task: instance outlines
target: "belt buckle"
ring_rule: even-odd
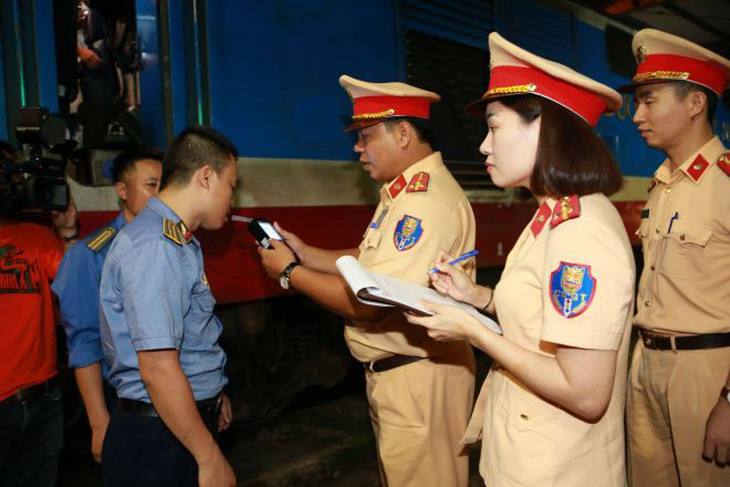
[[[642,341],[645,347],[654,350],[658,350],[656,340],[654,336],[648,332],[641,330],[640,335]]]
[[[376,372],[373,367],[374,367],[374,363],[377,361],[372,361],[368,362],[362,363],[366,371],[368,371],[374,374]]]

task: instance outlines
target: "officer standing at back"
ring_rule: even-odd
[[[108,370],[103,360],[99,324],[99,286],[103,265],[111,243],[118,232],[125,224],[131,222],[146,206],[148,199],[158,193],[162,170],[162,153],[155,149],[136,148],[122,152],[112,162],[112,178],[123,211],[104,227],[74,245],[65,253],[52,287],[59,300],[62,324],[66,334],[69,357],[69,367],[74,369],[75,378],[87,413],[92,434],[91,453],[97,462],[101,462],[101,447],[109,420],[109,411],[106,396],[113,396],[110,390],[105,391],[104,383]]]
[[[649,28],[637,33],[632,42],[639,68],[630,88],[635,94],[636,110],[633,120],[647,144],[666,153],[667,158],[655,172],[638,232],[642,240],[644,267],[639,285],[635,323],[639,330],[639,339],[634,352],[628,395],[628,424],[631,478],[634,486],[730,486],[730,468],[720,468],[729,463],[730,431],[730,156],[718,137],[713,135],[711,123],[715,105],[730,81],[730,62],[715,53],[681,38]]]
[[[115,238],[104,265],[100,290],[102,317],[101,333],[104,356],[110,367],[109,380],[120,399],[111,417],[102,451],[102,474],[106,486],[209,485],[235,485],[235,475],[216,443],[217,431],[228,426],[231,420],[230,404],[221,391],[228,381],[223,372],[227,357],[218,342],[223,326],[213,313],[215,303],[204,271],[203,258],[199,243],[192,233],[196,228],[219,229],[225,224],[237,183],[236,148],[221,134],[206,127],[190,127],[182,132],[171,145],[163,163],[163,180],[159,198],[150,199],[146,209]]]
[[[358,248],[330,251],[309,246],[289,232],[281,231],[287,243],[301,258],[301,266],[296,262],[293,253],[284,245],[274,241],[274,250],[259,250],[270,277],[279,278],[284,287],[293,287],[349,320],[345,330],[345,338],[352,355],[365,365],[371,421],[375,430],[382,484],[401,487],[433,485],[466,486],[468,481],[468,457],[466,448],[458,443],[466,427],[473,399],[474,379],[474,358],[469,344],[464,341],[440,343],[430,338],[422,328],[408,324],[401,310],[369,307],[358,302],[336,269],[335,260],[344,255],[356,256],[366,269],[425,286],[429,284],[430,259],[442,248],[457,256],[474,249],[475,223],[472,209],[462,190],[431,145],[429,118],[430,104],[440,99],[438,95],[403,83],[370,83],[342,75],[340,83],[353,100],[353,123],[348,129],[359,133],[355,149],[364,168],[372,178],[381,183],[380,202]],[[472,260],[465,264],[473,275],[474,265]]]

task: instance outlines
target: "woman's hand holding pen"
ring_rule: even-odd
[[[436,261],[432,263],[431,267],[438,269],[438,271],[430,274],[431,283],[436,290],[441,293],[451,297],[456,300],[476,306],[472,301],[477,295],[478,291],[477,286],[469,275],[464,270],[460,265],[450,265],[449,262],[455,259],[443,250],[438,253]]]

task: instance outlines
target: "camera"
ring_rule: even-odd
[[[21,107],[19,121],[15,131],[16,138],[22,146],[25,158],[20,162],[4,155],[0,158],[0,212],[4,213],[18,211],[25,209],[36,209],[62,211],[67,209],[69,201],[69,190],[65,178],[66,162],[75,144],[64,119],[50,114],[44,107]]]

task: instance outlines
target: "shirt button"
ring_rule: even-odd
[[[520,417],[522,420],[527,421],[529,420],[529,416],[525,414],[521,414]]]
[[[681,234],[680,236],[680,240],[683,241],[687,240],[686,239],[686,235],[685,234]]]
[[[660,233],[660,231],[658,227],[655,229],[655,233],[658,234]]]
[[[667,188],[665,191],[666,194],[668,194],[672,192],[672,188]]]
[[[647,301],[644,303],[645,307],[649,307],[651,306],[651,302],[649,301]]]
[[[655,265],[651,265],[650,267],[653,272],[655,269]]]

